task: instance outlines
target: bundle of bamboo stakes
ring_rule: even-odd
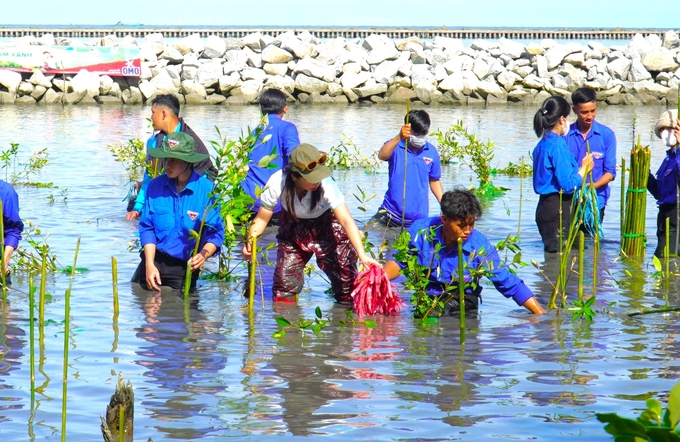
[[[647,187],[651,157],[651,151],[648,146],[642,146],[639,134],[637,143],[631,151],[630,164],[629,182],[626,194],[625,214],[622,232],[622,238],[621,255],[633,258],[644,258],[645,254],[646,239],[645,230]]]

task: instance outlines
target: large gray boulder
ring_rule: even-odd
[[[378,95],[382,94],[386,92],[388,88],[386,84],[378,83],[374,80],[370,79],[364,86],[351,89],[361,98],[366,98],[374,95]]]
[[[334,67],[325,64],[313,58],[306,58],[299,61],[294,68],[294,72],[303,74],[307,76],[314,77],[329,82],[334,80],[336,75],[336,71]]]
[[[355,88],[367,82],[371,78],[371,74],[367,72],[361,72],[357,73],[349,72],[344,73],[340,78],[340,80],[342,87],[350,90]]]
[[[47,77],[39,70],[35,70],[31,76],[29,80],[33,85],[37,85],[41,86],[45,88],[51,88],[52,85],[51,80],[54,76]]]
[[[167,60],[173,63],[181,63],[184,59],[184,55],[181,54],[179,50],[178,50],[173,46],[166,46],[163,51],[158,57],[159,60]]]
[[[98,75],[83,69],[71,79],[71,84],[74,93],[79,94],[82,92],[93,98],[99,95],[100,79]]]
[[[295,89],[295,81],[291,78],[287,76],[281,76],[275,75],[268,78],[264,85],[264,89],[268,89],[272,88],[287,92],[288,94],[292,94]]]
[[[12,71],[0,69],[0,85],[5,87],[10,93],[15,94],[22,80],[22,76],[20,73]]]
[[[526,50],[524,45],[518,42],[517,42],[503,37],[499,39],[499,48],[502,53],[507,55],[513,59],[516,59],[522,57]]]
[[[622,80],[627,80],[631,65],[631,60],[627,58],[623,57],[615,60],[607,64],[607,70],[610,75],[614,78]]]
[[[212,59],[219,58],[223,57],[226,51],[226,43],[223,39],[219,37],[214,35],[209,35],[206,40],[205,45],[202,56],[204,58]]]
[[[317,78],[308,76],[302,73],[298,73],[295,78],[295,88],[301,92],[305,92],[310,94],[314,92],[322,93],[326,91],[328,87],[328,83]]]
[[[234,72],[228,75],[223,75],[219,77],[218,83],[218,87],[222,95],[227,96],[229,95],[230,91],[237,87],[241,80],[240,76],[238,72]]]
[[[185,37],[174,43],[174,47],[183,55],[190,53],[200,54],[204,49],[205,45],[199,33],[195,33]]]
[[[149,81],[154,85],[156,89],[155,93],[160,94],[177,94],[179,91],[179,82],[176,84],[165,69],[161,69],[158,74]]]
[[[651,79],[652,75],[650,74],[642,63],[639,58],[633,58],[632,61],[629,75],[631,81],[636,82]]]
[[[275,46],[271,45],[266,47],[262,52],[262,61],[265,63],[278,64],[282,63],[286,63],[294,59],[293,55],[289,52],[285,50]]]
[[[202,84],[205,88],[209,88],[217,85],[219,79],[223,74],[223,70],[218,58],[210,61],[212,62],[202,64],[199,68],[196,79],[198,83]]]
[[[642,63],[647,70],[651,72],[672,71],[676,70],[678,67],[674,59],[673,54],[670,50],[663,48],[657,48],[645,54],[642,59]]]
[[[266,63],[263,67],[264,72],[269,75],[280,76],[285,76],[288,71],[288,65],[285,63]]]
[[[668,30],[664,35],[663,42],[662,46],[667,49],[671,49],[680,46],[680,38],[679,38],[677,33],[673,30]]]
[[[381,63],[386,60],[393,60],[399,58],[399,52],[392,42],[391,46],[386,44],[376,47],[369,52],[366,58],[367,63],[370,65],[377,65]]]
[[[250,49],[255,52],[261,52],[262,48],[261,44],[262,40],[262,34],[258,31],[259,32],[252,33],[247,35],[242,38],[244,45]]]

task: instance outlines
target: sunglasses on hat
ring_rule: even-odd
[[[324,152],[320,152],[321,156],[316,160],[314,160],[308,163],[296,163],[292,165],[302,173],[309,173],[315,169],[319,165],[324,165],[327,160],[327,154]]]

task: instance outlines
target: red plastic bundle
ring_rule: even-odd
[[[386,315],[394,315],[400,312],[405,303],[393,290],[393,288],[386,273],[382,267],[373,264],[368,266],[358,274],[355,280],[355,287],[352,294],[354,306],[354,310],[358,316],[379,314]]]

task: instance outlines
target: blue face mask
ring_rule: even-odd
[[[428,135],[411,135],[409,138],[409,144],[416,148],[421,148],[427,143],[428,139]]]

